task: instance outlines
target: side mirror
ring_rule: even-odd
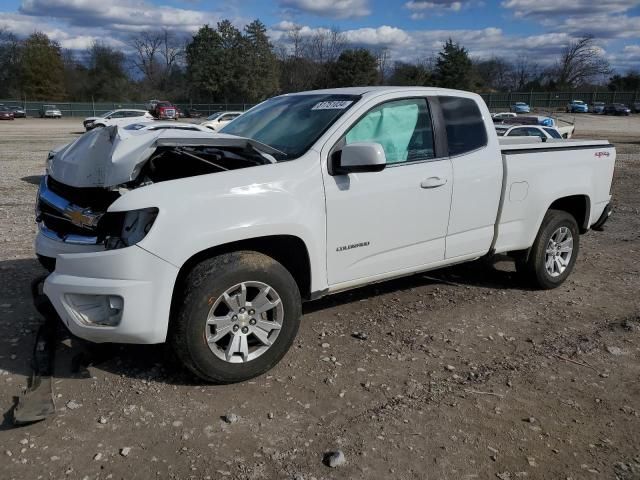
[[[352,144],[346,145],[340,150],[335,152],[331,155],[329,173],[332,175],[340,175],[352,173],[369,172],[378,172],[383,170],[386,165],[386,156],[383,147],[379,143],[371,142],[358,142]]]

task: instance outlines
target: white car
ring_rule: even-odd
[[[216,133],[172,129],[132,131],[112,126],[87,133],[51,156],[38,193],[36,253],[56,265],[44,283],[44,292],[70,332],[89,341],[148,344],[170,342],[181,361],[203,380],[224,383],[242,381],[266,372],[282,358],[294,341],[301,319],[303,301],[389,279],[498,254],[510,254],[520,275],[538,288],[549,289],[563,285],[575,265],[582,233],[600,229],[610,214],[610,190],[617,151],[607,140],[542,142],[535,138],[499,139],[485,103],[478,94],[439,88],[407,87],[358,87],[286,94],[261,103]]]
[[[217,112],[211,115],[203,122],[200,125],[213,130],[216,131],[222,128],[236,118],[243,114],[243,112],[237,111],[225,111],[221,112]]]
[[[196,124],[164,121],[140,121],[131,123],[123,127],[126,131],[139,131],[141,132],[148,131],[167,130],[165,129],[178,130],[199,131],[201,132],[212,133],[211,130]]]
[[[146,110],[134,109],[117,109],[105,113],[99,116],[89,117],[85,118],[83,122],[84,128],[88,131],[94,128],[115,124],[123,124],[138,120],[138,121],[153,120],[153,116]]]
[[[510,125],[496,125],[495,128],[498,136],[510,137],[521,136],[531,136],[540,138],[543,142],[552,139],[556,139],[560,140],[563,138],[560,132],[554,127],[545,127],[534,125],[518,125],[514,126]]]
[[[500,113],[496,113],[492,114],[492,118],[493,118],[495,122],[503,120],[509,118],[513,118],[517,117],[517,114],[513,112],[498,112]]]

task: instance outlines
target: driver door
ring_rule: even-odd
[[[384,148],[387,163],[384,171],[330,175],[327,169],[323,169],[326,199],[328,283],[331,289],[340,284],[357,283],[366,279],[384,278],[414,270],[444,260],[445,245],[452,191],[452,166],[448,158],[439,158],[436,151],[430,111],[426,98],[406,98],[387,101],[372,108],[344,132],[332,152],[347,144],[357,142],[377,142]]]

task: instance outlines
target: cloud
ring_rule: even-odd
[[[285,10],[294,13],[303,13],[339,19],[362,17],[370,15],[371,11],[367,0],[280,0],[279,3]]]
[[[87,0],[23,0],[19,10],[21,14],[36,17],[45,17],[63,20],[72,26],[91,27],[102,27],[118,31],[134,31],[167,28],[185,31],[194,31],[206,23],[213,23],[220,17],[206,12],[151,4],[141,0],[132,1],[126,0],[111,0],[107,1]]]
[[[528,17],[532,16],[543,17],[547,17],[551,14],[560,16],[575,15],[583,16],[595,13],[622,13],[638,5],[638,0],[573,0],[569,1],[547,0],[504,0],[501,5],[505,8],[513,10],[516,17]]]
[[[470,2],[467,0],[460,1],[458,0],[410,0],[404,4],[404,7],[412,12],[410,19],[417,20],[425,18],[427,12],[436,14],[441,14],[447,12],[457,12],[461,10],[465,4]]]

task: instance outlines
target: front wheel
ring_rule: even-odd
[[[516,260],[516,268],[526,279],[539,288],[546,289],[552,289],[558,287],[567,279],[574,267],[579,249],[579,232],[577,223],[574,217],[565,211],[549,210],[544,218],[537,236],[527,259]]]
[[[289,271],[272,258],[256,252],[244,251],[225,254],[202,261],[187,276],[183,284],[182,298],[171,324],[170,341],[178,357],[188,369],[203,380],[215,383],[234,383],[250,379],[267,371],[277,364],[286,353],[295,339],[301,319],[301,297],[296,283]]]

